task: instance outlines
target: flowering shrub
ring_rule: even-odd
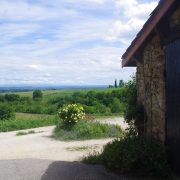
[[[84,119],[85,117],[84,109],[81,105],[75,104],[67,104],[69,105],[64,105],[63,108],[60,109],[58,113],[59,116],[62,120],[64,124],[64,125],[71,126],[72,126],[77,123],[80,119]]]

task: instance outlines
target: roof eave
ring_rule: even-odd
[[[134,55],[140,48],[147,38],[151,33],[153,30],[157,25],[164,15],[176,0],[165,0],[164,2],[160,4],[156,7],[157,11],[155,11],[145,24],[141,31],[139,32],[137,36],[133,41],[129,47],[123,55],[122,58],[122,67],[131,67],[132,62],[131,62]]]

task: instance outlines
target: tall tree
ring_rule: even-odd
[[[121,80],[119,82],[119,87],[123,87],[124,86],[124,82],[125,81]]]
[[[117,80],[115,80],[115,84],[114,87],[117,88]]]

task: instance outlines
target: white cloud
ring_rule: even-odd
[[[127,45],[129,44],[133,37],[135,33],[139,29],[143,26],[144,22],[145,21],[136,18],[132,18],[134,19],[130,19],[127,23],[121,22],[123,21],[118,21],[118,20],[113,23],[111,28],[110,28],[108,33],[105,38],[110,41],[119,41]]]
[[[126,18],[131,18],[135,17],[137,18],[146,19],[148,15],[149,16],[152,11],[157,5],[157,0],[155,1],[144,3],[138,3],[138,1],[136,0],[126,0],[128,1],[120,0],[116,0],[116,4],[117,10],[118,10],[122,12],[123,12],[123,13]]]
[[[50,7],[42,6],[40,5],[42,4],[37,4],[27,3],[27,1],[19,0],[13,1],[15,0],[1,0],[0,3],[0,19],[12,20],[16,20],[35,21],[53,19],[55,19],[69,15],[73,15],[72,16],[76,14],[76,11],[66,9],[62,8],[57,10]]]
[[[0,45],[0,61],[1,65],[0,74],[0,83],[33,83],[80,84],[109,84],[114,82],[114,79],[121,79],[128,80],[130,75],[136,70],[134,68],[128,69],[121,69],[121,56],[125,49],[146,20],[155,3],[154,1],[149,3],[140,3],[136,0],[117,1],[109,0],[52,0],[54,1],[46,0],[29,1],[25,0],[0,0],[0,18],[1,22],[0,27],[0,34],[1,38]]]
[[[107,33],[106,39],[112,41],[120,41],[126,45],[128,45],[132,40],[135,36],[137,32],[141,29],[145,22],[148,18],[150,14],[157,5],[157,1],[155,1],[148,3],[141,3],[141,4],[136,0],[130,0],[126,1],[120,0],[116,0],[116,13],[120,13],[119,14],[124,17],[123,19],[114,21],[114,22],[109,30],[108,35]]]

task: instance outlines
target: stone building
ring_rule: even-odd
[[[137,78],[137,90],[138,102],[144,106],[145,115],[144,118],[144,132],[145,136],[155,138],[160,140],[168,146],[170,154],[170,160],[176,171],[180,172],[180,100],[180,0],[160,0],[159,4],[152,13],[150,17],[122,57],[122,67],[137,67],[136,80]]]

